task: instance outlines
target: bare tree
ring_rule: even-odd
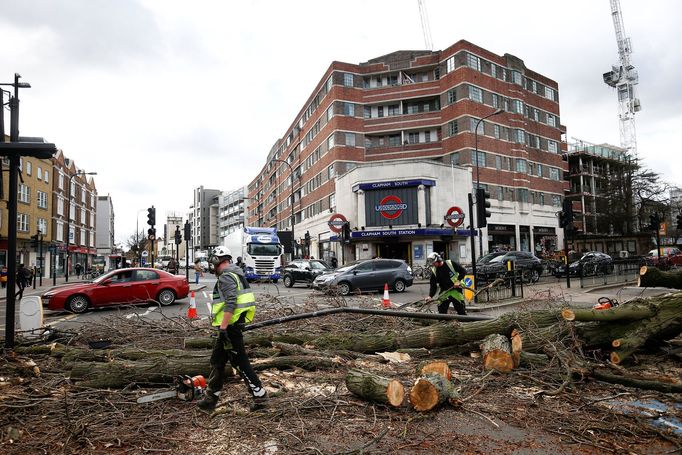
[[[129,252],[134,255],[133,258],[139,258],[142,251],[146,250],[149,245],[146,234],[141,230],[138,234],[133,234],[126,240],[126,244],[129,249]]]

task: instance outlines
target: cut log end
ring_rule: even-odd
[[[619,348],[621,346],[622,342],[622,340],[620,339],[616,339],[612,341],[611,345],[615,348]]]
[[[424,378],[419,378],[411,389],[409,394],[410,402],[416,411],[422,412],[431,410],[439,404],[439,394],[434,384]]]
[[[513,363],[513,367],[516,368],[520,365],[520,361],[521,353],[523,350],[523,339],[521,333],[515,329],[511,333],[511,352]]]
[[[617,352],[613,351],[610,355],[610,362],[616,365],[620,363],[621,361],[622,360]]]
[[[514,367],[514,362],[512,356],[509,352],[498,350],[492,350],[487,353],[484,357],[483,363],[485,371],[494,370],[505,373],[512,371]]]
[[[648,267],[646,266],[641,266],[639,271],[639,275],[642,276],[646,274],[648,270]]]
[[[386,392],[386,396],[389,404],[394,407],[400,407],[404,400],[405,394],[404,387],[399,381],[395,380],[391,380],[388,385]]]
[[[452,377],[452,373],[449,366],[445,361],[440,360],[438,361],[433,361],[427,362],[419,366],[417,373],[420,377],[421,376],[429,374],[437,374],[442,376],[449,381],[450,381]]]
[[[561,311],[561,314],[564,320],[569,321],[574,321],[575,319],[575,313],[573,310],[566,308]]]

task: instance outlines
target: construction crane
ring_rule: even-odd
[[[422,27],[426,49],[433,51],[433,44],[430,29],[428,15],[426,10],[426,6],[423,0],[418,0]]]
[[[636,96],[636,87],[638,83],[638,74],[631,62],[632,47],[630,38],[625,36],[620,0],[610,0],[611,12],[615,30],[619,56],[619,65],[613,65],[611,71],[603,74],[603,81],[610,86],[616,88],[619,105],[620,135],[621,146],[627,150],[629,155],[636,159],[637,153],[635,122],[634,114],[641,110],[640,100]]]

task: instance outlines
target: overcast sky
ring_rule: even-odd
[[[417,0],[284,1],[280,0],[229,1],[123,0],[0,0],[0,82],[11,82],[16,71],[33,87],[21,92],[21,135],[42,136],[54,143],[82,169],[99,173],[95,178],[99,195],[112,195],[116,219],[116,238],[119,243],[134,233],[137,213],[152,204],[157,207],[157,221],[167,212],[186,213],[192,201],[192,189],[198,186],[230,191],[250,182],[264,163],[272,144],[283,135],[332,60],[359,63],[394,51],[425,48]],[[567,128],[569,136],[597,143],[620,144],[617,100],[614,90],[604,84],[601,77],[618,58],[609,0],[478,0],[474,2],[447,0],[426,0],[434,50],[441,50],[463,38],[499,55],[510,53],[524,60],[527,67],[559,82],[561,121]],[[675,0],[621,0],[626,34],[632,38],[634,63],[639,72],[642,109],[636,116],[638,150],[647,165],[673,184],[682,185],[682,159],[679,152],[682,123],[682,97],[678,79],[682,73],[682,2]],[[141,228],[146,221],[145,213],[139,213]]]

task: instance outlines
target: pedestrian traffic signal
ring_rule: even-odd
[[[147,224],[151,226],[155,226],[155,209],[152,205],[152,207],[148,208],[148,219]]]
[[[190,224],[187,220],[184,225],[184,239],[187,243],[189,241],[191,233],[190,230]]]
[[[490,210],[487,210],[492,206],[489,200],[490,196],[489,192],[482,188],[476,188],[476,199],[477,221],[477,228],[487,227],[487,220],[491,215]]]

